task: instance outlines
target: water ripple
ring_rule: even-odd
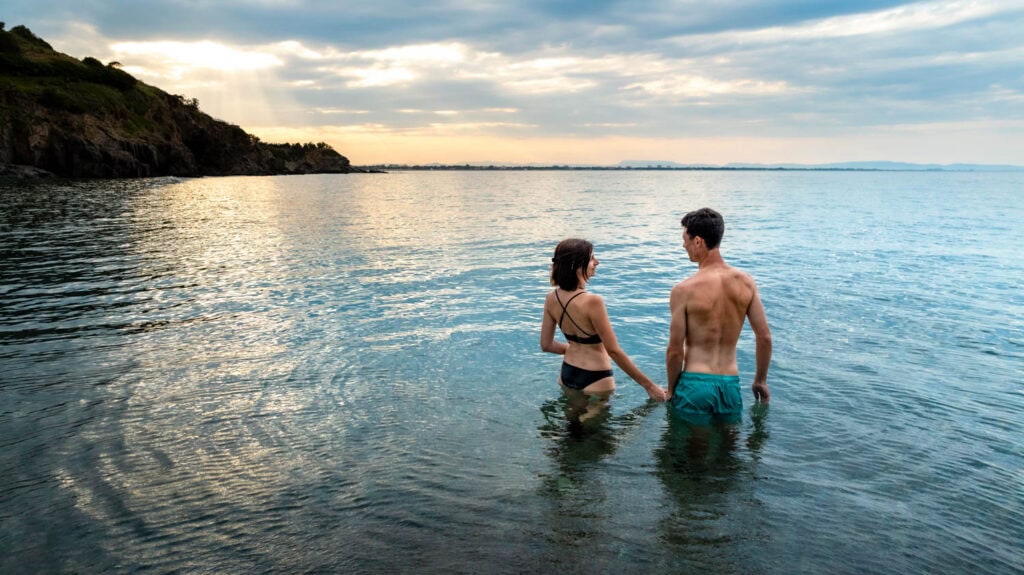
[[[1021,362],[1024,356],[1019,174],[447,172],[276,178],[216,178],[0,185],[0,476],[0,572],[285,572],[476,571],[482,563],[500,572],[542,572],[590,566],[600,571],[781,573],[1016,572],[1024,533]],[[589,289],[604,296],[621,344],[647,374],[662,379],[669,288],[694,270],[680,247],[679,214],[707,202],[727,214],[726,258],[757,277],[775,336],[771,409],[749,406],[738,429],[706,436],[683,427],[620,371],[609,410],[582,425],[553,382],[561,359],[538,351],[538,331],[551,251],[559,239],[574,236],[593,239],[601,265]],[[944,232],[950,205],[970,206],[960,221],[975,241],[950,244]],[[753,362],[753,337],[747,329],[739,353],[746,398]]]

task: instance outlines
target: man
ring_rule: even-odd
[[[682,219],[684,247],[691,261],[698,263],[698,272],[673,287],[670,297],[671,323],[666,359],[670,401],[676,412],[686,416],[694,416],[698,423],[709,423],[713,420],[738,421],[743,413],[736,355],[736,348],[745,318],[749,320],[756,339],[756,368],[752,388],[756,401],[769,402],[767,376],[771,355],[771,336],[765,312],[755,282],[749,275],[726,264],[718,249],[724,232],[724,222],[720,213],[708,208],[703,208],[686,214]]]

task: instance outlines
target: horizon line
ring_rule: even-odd
[[[1024,171],[1024,166],[1005,164],[971,164],[963,163],[941,164],[923,164],[879,161],[875,162],[847,162],[816,164],[775,164],[733,163],[722,165],[663,163],[654,162],[642,165],[608,164],[562,163],[529,163],[523,164],[479,162],[444,163],[437,162],[425,163],[402,163],[394,162],[352,165],[361,168],[425,170],[556,170],[633,171],[859,171],[870,172],[893,171],[936,172],[975,172],[979,171],[996,172]]]

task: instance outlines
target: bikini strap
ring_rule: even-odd
[[[557,288],[554,293],[558,302],[563,310],[560,318],[558,324],[560,328],[563,328],[563,332],[564,334],[563,322],[565,317],[568,316],[570,320],[585,337],[592,337],[594,334],[590,334],[577,323],[572,316],[567,313],[567,307],[572,300],[586,292],[581,291],[570,298],[563,305],[557,293]]]

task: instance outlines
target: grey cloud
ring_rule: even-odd
[[[920,9],[928,4],[875,0],[824,3],[810,0],[701,2],[682,0],[655,3],[626,1],[523,2],[519,3],[460,1],[422,3],[388,0],[373,2],[296,2],[130,1],[30,2],[14,0],[5,7],[7,25],[25,23],[44,36],[61,33],[61,20],[93,24],[100,36],[112,40],[210,40],[255,48],[293,40],[316,52],[356,52],[422,44],[457,42],[474,58],[486,53],[490,59],[451,64],[421,64],[406,81],[380,86],[352,87],[353,78],[339,73],[337,68],[388,64],[358,58],[313,60],[285,54],[285,64],[266,73],[281,84],[267,89],[293,103],[280,117],[296,124],[381,124],[397,131],[435,123],[479,125],[488,130],[520,134],[527,125],[532,135],[623,135],[646,136],[777,134],[839,134],[871,126],[1024,117],[1024,75],[1021,71],[1023,9],[1009,2],[986,4],[1005,7],[1003,12],[948,24],[853,35],[819,36],[795,33],[822,18],[863,14],[899,6]],[[575,82],[575,90],[530,91],[522,88],[531,79],[547,83]],[[545,58],[576,59],[580,67],[531,68]],[[781,31],[758,39],[745,33],[777,27]],[[486,112],[487,108],[516,108],[513,114]],[[704,83],[712,96],[686,88]],[[436,115],[439,110],[460,110],[458,115]]]

